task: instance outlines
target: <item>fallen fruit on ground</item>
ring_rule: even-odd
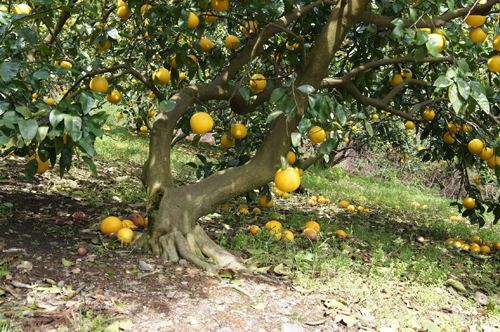
[[[79,252],[77,253],[81,256],[83,256],[87,254],[87,249],[84,247],[79,247],[77,252]]]
[[[311,228],[307,228],[303,231],[303,235],[307,238],[312,240],[316,240],[317,238],[317,234],[316,230],[315,230]]]
[[[134,214],[130,214],[127,218],[128,220],[132,221],[135,226],[143,226],[145,223],[143,218],[140,214],[136,213],[132,213]]]
[[[294,235],[291,231],[287,230],[283,232],[283,240],[290,240],[288,241],[294,240]]]
[[[113,232],[117,232],[122,228],[122,224],[121,220],[116,217],[112,216],[106,218],[101,222],[100,229],[103,234],[109,234]]]
[[[349,202],[345,200],[342,200],[339,204],[340,207],[347,208],[349,206]]]
[[[339,230],[336,232],[337,236],[344,238],[347,238],[347,233],[346,235],[345,231],[341,230]]]
[[[273,201],[272,197],[268,203],[268,194],[265,195],[260,197],[259,200],[259,205],[264,208],[269,208],[273,206]]]
[[[277,229],[281,230],[282,226],[281,223],[275,220],[273,220],[268,222],[267,222],[265,226],[265,229]]]
[[[305,228],[309,228],[313,229],[317,232],[321,231],[320,230],[320,226],[317,222],[313,221],[310,221],[306,223]]]
[[[258,226],[254,225],[252,227],[251,225],[249,232],[250,230],[250,233],[254,235],[257,234],[258,231],[259,233],[260,229]]]
[[[280,240],[282,238],[283,234],[280,229],[272,229],[269,231],[269,235],[274,237],[277,239],[275,240]]]
[[[134,235],[133,231],[129,228],[121,228],[117,233],[117,239],[121,241],[121,242],[125,244],[129,244],[132,240]]]

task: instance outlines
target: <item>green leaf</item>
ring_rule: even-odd
[[[431,55],[435,57],[438,55],[439,47],[438,43],[435,39],[431,38],[428,38],[426,45],[428,51]]]
[[[82,106],[83,114],[88,114],[92,108],[95,102],[94,98],[92,98],[92,96],[89,92],[85,91],[83,91],[80,95],[80,102]]]
[[[67,267],[74,265],[74,263],[63,258],[62,259],[62,264]]]
[[[455,9],[455,1],[453,0],[446,0],[447,5],[450,12],[453,12]]]
[[[457,113],[458,115],[458,111],[462,108],[463,104],[463,100],[460,96],[458,92],[458,86],[454,84],[449,87],[448,91],[448,95],[450,99],[450,102],[456,114]]]
[[[460,79],[457,80],[458,90],[461,96],[466,100],[469,98],[470,92],[470,87],[469,83],[465,81],[466,80],[460,78]]]
[[[56,109],[52,111],[49,116],[49,120],[53,128],[55,128],[60,122],[64,120],[64,114],[61,113],[61,112]]]
[[[38,170],[38,163],[36,159],[35,158],[31,160],[30,160],[26,166],[25,171],[25,176],[28,181],[30,181],[33,179],[36,174]]]
[[[427,55],[427,49],[424,47],[419,47],[415,49],[414,56],[415,60],[418,62],[422,61]]]
[[[84,140],[79,140],[77,144],[81,150],[88,154],[89,156],[93,157],[95,154],[95,150],[93,146],[91,144]]]
[[[373,136],[373,129],[370,123],[365,119],[364,122],[364,126],[367,132],[370,136]]]
[[[447,87],[454,83],[453,82],[453,81],[446,76],[444,75],[440,75],[436,81],[435,81],[433,85],[436,87]]]
[[[80,131],[82,127],[82,121],[80,117],[78,116],[73,116],[69,114],[64,114],[64,120],[65,128],[68,132],[75,131]]]
[[[24,121],[19,123],[19,129],[24,140],[26,141],[30,141],[34,138],[37,133],[38,129],[38,126],[37,121],[33,119],[28,119],[30,120]]]
[[[20,68],[20,63],[4,62],[0,65],[0,77],[3,81],[8,82],[17,74]]]
[[[396,19],[391,22],[391,23],[395,25],[395,27],[392,32],[390,36],[391,38],[396,39],[402,37],[404,33],[405,27],[404,21],[401,19]]]
[[[50,72],[46,71],[36,71],[33,73],[33,77],[38,80],[44,79],[48,79],[50,76]]]
[[[32,45],[36,44],[38,42],[38,38],[35,32],[35,31],[32,30],[28,28],[24,28],[22,29],[14,30],[14,32],[21,36]]]
[[[308,130],[311,126],[311,122],[310,119],[303,117],[299,123],[298,126],[299,132],[303,133]]]
[[[38,128],[36,138],[38,142],[40,142],[44,140],[48,132],[49,127],[47,126],[42,126]]]
[[[249,101],[251,96],[250,93],[249,89],[242,87],[238,89],[238,93],[239,91],[240,93],[246,101]]]
[[[329,139],[328,139],[324,142],[322,144],[319,149],[320,153],[325,154],[327,154],[336,149],[336,140],[332,138],[331,138]]]
[[[345,111],[343,107],[339,104],[337,107],[336,111],[338,119],[341,125],[344,126],[347,122],[347,116]]]
[[[409,12],[411,22],[416,22],[418,19],[418,15],[416,9],[415,9],[412,7],[410,7]]]
[[[419,29],[417,30],[416,39],[416,44],[419,46],[423,45],[427,42],[428,38],[428,37],[427,33],[423,32],[423,31]],[[428,53],[426,52],[428,51],[424,50],[425,53]]]
[[[286,90],[283,88],[278,88],[274,90],[271,95],[270,100],[271,103],[275,103],[285,94]]]
[[[266,120],[266,123],[269,123],[270,122],[280,115],[283,114],[283,111],[275,111],[271,112],[268,116]]]
[[[122,127],[118,127],[110,131],[109,134],[123,134],[130,138],[133,138],[133,135],[129,133],[127,129]]]
[[[30,109],[28,107],[22,106],[18,106],[17,108],[16,106],[16,111],[21,114],[25,117],[31,117],[32,113]]]
[[[469,66],[467,62],[463,60],[459,59],[460,60],[457,60],[458,67],[465,73],[467,73],[469,70]]]
[[[6,144],[10,141],[10,137],[6,136],[0,136],[0,145],[2,145]]]
[[[300,146],[302,137],[301,133],[295,132],[294,131],[291,135],[291,141],[293,146],[295,147]]]
[[[159,108],[161,109],[159,110],[165,112],[169,112],[172,111],[175,107],[177,102],[169,100],[165,100],[161,102]]]
[[[449,279],[446,281],[446,285],[452,286],[454,288],[461,291],[465,292],[466,290],[462,283],[453,279]]]
[[[309,93],[313,93],[315,91],[314,87],[313,87],[310,85],[303,85],[297,88],[297,90],[299,90],[301,92],[309,94]]]

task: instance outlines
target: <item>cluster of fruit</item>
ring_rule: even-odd
[[[342,200],[339,204],[340,207],[345,208],[349,211],[352,211],[350,212],[357,210],[363,212],[363,211],[368,213],[371,211],[367,208],[365,208],[361,206],[356,206],[351,204],[347,201],[346,200]]]
[[[269,231],[269,236],[274,236],[277,240],[281,240],[282,239],[286,241],[289,241],[294,240],[294,233],[288,230],[282,231],[282,226],[280,222],[275,220],[271,221],[267,222],[264,228]],[[260,232],[260,227],[256,226],[257,225],[252,225],[250,228],[250,233],[254,235]]]
[[[463,240],[455,240],[454,238],[450,238],[446,240],[446,246],[450,248],[454,248],[458,250],[462,250],[473,251],[477,253],[482,253],[487,254],[491,253],[491,249],[500,250],[500,242],[493,243],[490,241],[484,241],[478,236],[474,236],[471,240],[470,244],[465,243]]]
[[[148,224],[148,217],[144,218],[139,214],[135,213],[130,215],[123,221],[116,217],[112,216],[106,218],[102,221],[100,225],[100,229],[102,233],[108,235],[112,239],[117,239],[126,244],[130,243],[134,238],[138,232]]]
[[[319,197],[313,196],[309,199],[308,205],[315,206],[319,203],[320,204],[326,204],[330,203],[330,199],[327,199],[322,196],[317,196]]]
[[[428,209],[428,205],[424,204],[425,205],[421,205],[421,204],[417,202],[413,202],[410,204],[416,207],[416,208],[420,208],[420,207],[425,210]]]

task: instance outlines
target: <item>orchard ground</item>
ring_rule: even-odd
[[[241,204],[251,210],[259,204],[236,198],[229,202],[227,210],[215,210],[199,222],[209,235],[242,259],[253,272],[221,271],[218,277],[207,276],[206,272],[184,261],[179,264],[172,264],[108,241],[99,232],[99,222],[111,214],[124,219],[133,211],[145,215],[145,197],[140,180],[141,166],[147,154],[147,135],[140,134],[133,139],[122,137],[107,137],[97,145],[99,179],[94,178],[84,164],[71,170],[69,176],[62,179],[52,169],[30,182],[25,180],[23,172],[27,158],[1,157],[0,225],[4,231],[1,237],[0,285],[6,294],[0,295],[1,323],[6,331],[86,331],[117,330],[118,326],[133,331],[219,331],[224,330],[277,331],[296,325],[307,331],[368,330],[494,331],[500,328],[500,303],[499,290],[500,252],[495,250],[490,256],[447,248],[444,242],[451,237],[468,242],[475,235],[493,242],[500,242],[499,228],[486,226],[479,231],[466,221],[449,221],[458,212],[448,206],[451,201],[426,188],[422,180],[405,178],[412,184],[407,186],[388,174],[397,174],[398,162],[386,166],[384,181],[378,176],[357,176],[340,165],[332,169],[309,169],[302,177],[302,190],[286,199],[275,196],[273,208],[262,210],[262,215],[237,213]],[[180,184],[196,181],[188,162],[197,162],[195,152],[202,152],[210,158],[218,158],[219,148],[194,146],[187,142],[174,148],[175,180]],[[247,232],[251,225],[263,226],[271,219],[279,219],[285,228],[294,231],[295,240],[290,242],[276,241],[264,231],[254,236]],[[318,241],[311,241],[301,236],[305,222],[316,220],[321,226]],[[337,204],[343,199],[370,210],[349,212]],[[329,204],[308,205],[311,195],[322,195],[330,200]],[[448,279],[458,280],[466,287],[464,292],[446,285]],[[72,213],[82,211],[87,215],[84,223],[73,220]],[[79,256],[76,249],[85,244],[89,250],[85,256]],[[335,232],[341,229],[347,233],[348,240],[335,237]],[[347,164],[351,170],[357,169],[351,159]],[[415,241],[420,235],[425,239],[423,243]]]

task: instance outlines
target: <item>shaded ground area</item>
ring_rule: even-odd
[[[122,247],[103,238],[97,228],[103,215],[114,214],[124,219],[129,213],[140,213],[145,216],[144,203],[138,195],[134,201],[126,202],[112,194],[118,181],[131,181],[137,188],[139,165],[132,163],[123,171],[99,165],[100,177],[97,181],[89,178],[87,173],[78,173],[60,181],[54,171],[37,176],[33,182],[27,182],[22,173],[26,159],[12,157],[0,157],[1,174],[0,179],[0,288],[6,293],[0,296],[0,322],[7,322],[20,331],[97,331],[111,324],[129,331],[336,331],[372,330],[397,331],[402,326],[396,321],[374,319],[373,303],[380,300],[394,299],[394,307],[426,317],[424,324],[416,323],[409,331],[439,329],[438,325],[449,319],[458,319],[475,330],[498,331],[498,323],[483,324],[488,312],[483,304],[467,311],[453,301],[442,307],[432,308],[432,312],[421,312],[416,301],[405,294],[407,283],[400,283],[401,296],[389,291],[357,297],[341,292],[324,292],[300,287],[286,275],[272,269],[266,274],[240,273],[233,275],[232,271],[221,271],[221,277],[210,277],[203,271],[185,261],[175,264]],[[371,255],[364,244],[352,243],[350,251],[341,246],[335,250],[352,256],[352,260],[359,260],[361,268],[369,269]],[[425,228],[410,224],[400,224],[401,231],[406,233],[410,242],[415,235],[432,236]],[[205,227],[214,238],[222,229],[230,242],[233,234],[216,222],[207,220]],[[395,227],[374,212],[371,227]],[[246,220],[240,219],[234,228],[246,229],[255,219]],[[85,213],[86,221],[78,221],[72,216],[77,210]],[[436,292],[450,292],[453,296],[464,298],[453,290],[444,288],[436,288]],[[83,245],[89,250],[83,257],[78,254],[78,248]],[[365,222],[353,215],[352,223]],[[325,277],[343,272],[330,270]],[[432,233],[441,240],[447,235]],[[243,258],[250,258],[250,253],[241,253]],[[492,271],[492,277],[497,278],[499,273]],[[103,196],[108,191],[111,196]],[[346,274],[346,282],[351,282]]]

